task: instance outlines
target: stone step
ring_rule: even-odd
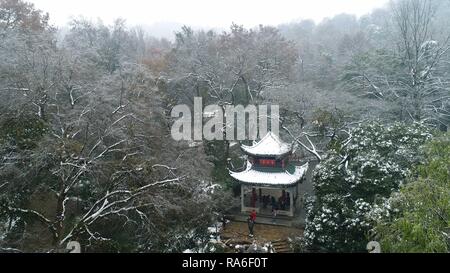
[[[292,249],[291,248],[288,240],[280,240],[278,241],[272,242],[272,246],[274,249],[276,253],[292,253]]]
[[[287,248],[290,249],[290,246],[286,244],[284,245],[272,245],[274,248],[281,249]]]
[[[292,253],[292,249],[290,248],[274,248],[276,253]]]
[[[292,253],[292,249],[291,251],[290,249],[285,251],[275,250],[276,253],[283,254]]]
[[[277,249],[288,248],[290,248],[289,245],[273,245],[271,246]]]
[[[286,239],[281,240],[273,241],[272,244],[289,244],[289,241]]]
[[[274,247],[276,253],[292,253],[292,249],[290,247],[286,246],[284,247]]]

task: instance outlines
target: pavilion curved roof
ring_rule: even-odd
[[[236,180],[244,184],[248,184],[257,186],[280,187],[288,187],[293,186],[300,182],[305,176],[309,166],[309,163],[306,164],[300,167],[295,166],[291,166],[291,168],[278,170],[279,171],[268,171],[263,169],[259,169],[253,168],[252,164],[248,161],[246,170],[242,172],[234,172],[230,171],[230,175]]]
[[[277,157],[285,155],[291,153],[294,147],[290,144],[284,143],[278,136],[271,132],[270,132],[258,142],[251,146],[242,145],[241,148],[246,154],[256,156],[273,156]]]

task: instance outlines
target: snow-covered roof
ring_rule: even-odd
[[[244,152],[251,155],[260,156],[281,156],[290,153],[292,150],[292,145],[283,142],[278,136],[271,132],[269,132],[266,136],[252,146],[241,145],[241,147]]]
[[[298,183],[305,175],[308,169],[309,165],[308,163],[300,167],[294,167],[293,171],[284,170],[273,172],[255,169],[253,168],[252,164],[248,161],[246,170],[238,173],[230,171],[230,175],[235,179],[245,184],[249,184],[261,186],[274,186],[283,187],[292,186]]]

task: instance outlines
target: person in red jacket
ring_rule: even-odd
[[[249,233],[250,233],[249,236],[253,238],[254,236],[254,228],[256,221],[256,217],[257,215],[256,210],[253,210],[250,215],[248,219]]]
[[[256,210],[253,210],[250,215],[250,219],[254,222],[256,222],[257,214]]]

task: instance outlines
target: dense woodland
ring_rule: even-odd
[[[129,27],[124,20],[118,18],[112,26],[80,18],[72,20],[63,32],[49,23],[50,15],[21,0],[0,0],[0,252],[56,252],[70,241],[80,241],[85,252],[181,252],[186,249],[211,250],[208,229],[239,202],[235,184],[228,175],[228,169],[243,164],[240,152],[229,141],[177,142],[171,138],[171,109],[178,104],[193,105],[194,97],[202,97],[205,104],[229,105],[276,104],[281,106],[281,137],[296,144],[298,156],[311,158],[320,163],[314,171],[314,196],[306,196],[307,217],[305,235],[294,242],[297,252],[366,252],[367,241],[380,241],[384,252],[450,252],[450,246],[450,36],[450,0],[395,0],[383,8],[361,17],[345,14],[326,19],[317,24],[308,20],[277,26],[263,26],[247,29],[235,23],[224,32],[194,30],[187,25],[175,33],[173,39],[157,39],[139,27]]]

